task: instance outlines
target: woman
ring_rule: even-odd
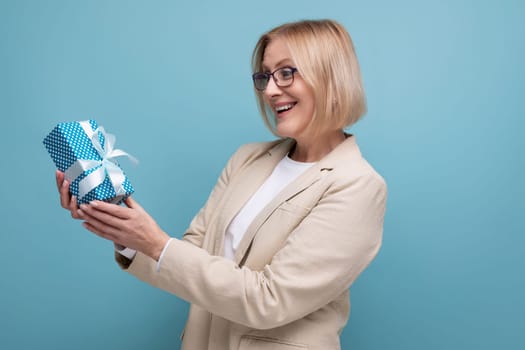
[[[349,317],[349,287],[376,255],[380,247],[386,197],[386,184],[361,155],[354,136],[344,133],[343,128],[354,124],[364,113],[366,108],[358,64],[350,37],[341,24],[328,20],[285,23],[263,35],[256,45],[252,59],[254,84],[261,112],[268,126],[279,137],[277,141],[244,145],[229,160],[207,202],[193,220],[181,240],[169,237],[132,198],[128,198],[124,207],[97,201],[78,207],[68,191],[69,184],[58,171],[57,179],[62,205],[90,231],[128,249],[115,253],[120,266],[143,281],[181,297],[192,304],[183,339],[183,349],[340,349],[339,336]]]

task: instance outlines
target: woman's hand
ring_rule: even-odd
[[[162,230],[148,213],[134,200],[129,196],[125,201],[126,207],[100,201],[93,201],[88,204],[82,204],[77,212],[78,216],[84,220],[83,226],[90,231],[101,237],[112,241],[123,246],[140,251],[154,259],[158,260],[163,249],[170,237]]]
[[[63,208],[70,211],[72,217],[76,219],[81,219],[78,213],[77,198],[71,195],[69,191],[70,182],[65,179],[65,174],[57,169],[56,174],[56,183],[60,196],[60,203]]]
[[[137,250],[157,260],[170,237],[161,229],[153,219],[136,201],[129,197],[125,200],[126,207],[121,206],[100,201],[93,201],[88,204],[82,204],[78,209],[76,197],[69,194],[69,182],[65,180],[63,172],[57,171],[56,177],[57,181],[57,185],[60,195],[60,202],[62,207],[70,211],[73,218],[84,220],[83,226],[90,231],[101,237],[111,241],[122,246]]]

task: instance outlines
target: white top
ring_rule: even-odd
[[[224,244],[224,257],[234,260],[235,252],[247,229],[254,219],[270,201],[276,197],[281,190],[316,163],[307,163],[294,161],[286,155],[277,165],[272,173],[234,218],[229,225],[226,232]]]

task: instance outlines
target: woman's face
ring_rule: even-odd
[[[294,73],[294,81],[290,86],[284,87],[280,87],[276,85],[272,77],[263,93],[266,102],[270,107],[275,117],[277,134],[282,137],[289,137],[299,141],[307,137],[308,132],[307,127],[312,119],[315,107],[313,91],[302,78],[299,71]],[[273,72],[277,69],[284,67],[295,67],[289,50],[284,40],[275,37],[267,46],[264,53],[262,65],[265,72]]]

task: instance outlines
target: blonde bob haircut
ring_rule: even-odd
[[[263,71],[263,61],[265,50],[269,43],[276,38],[284,40],[288,47],[298,72],[309,87],[313,90],[315,111],[309,126],[316,133],[343,129],[356,123],[366,112],[366,101],[361,79],[360,70],[351,37],[342,25],[332,20],[305,20],[283,24],[262,35],[255,46],[252,57],[252,67],[253,73]],[[275,118],[271,109],[265,102],[264,93],[256,91],[256,95],[260,112],[267,127],[275,134]]]

